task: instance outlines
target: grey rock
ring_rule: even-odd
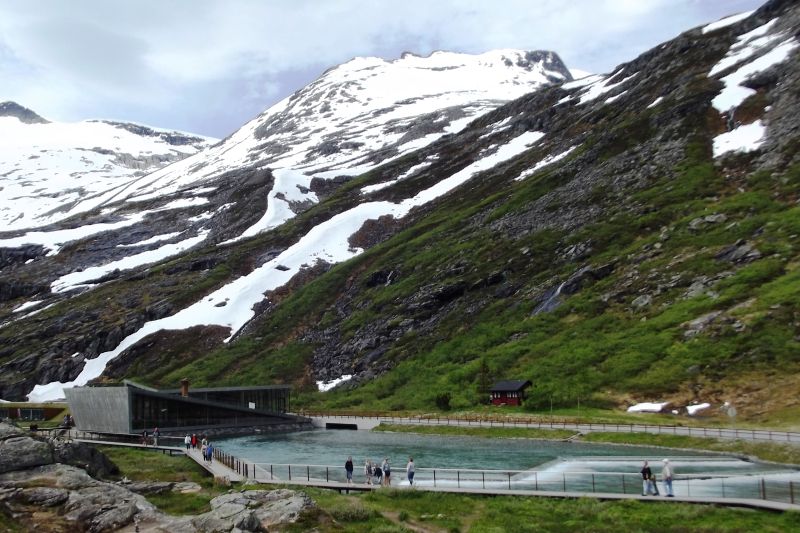
[[[125,488],[133,492],[144,495],[161,494],[172,491],[174,488],[174,484],[169,482],[156,482],[143,481],[139,482],[134,482],[126,485]]]
[[[192,482],[177,482],[172,485],[172,491],[176,492],[185,493],[195,493],[201,491],[202,487],[198,483]]]
[[[60,505],[66,502],[69,498],[69,491],[64,489],[47,487],[37,487],[33,488],[20,490],[18,498],[26,503],[48,507]]]
[[[4,440],[11,437],[16,437],[25,435],[25,431],[18,427],[10,423],[2,422],[0,425],[0,441]]]
[[[634,299],[631,303],[632,306],[638,309],[648,306],[652,303],[652,296],[648,294],[643,294]]]
[[[85,443],[56,441],[54,444],[54,461],[80,467],[85,469],[91,476],[101,478],[106,478],[119,473],[118,467],[112,462],[101,452],[95,448]]]
[[[728,261],[734,263],[746,263],[754,261],[761,258],[761,253],[752,245],[743,241],[739,241],[733,245],[728,246],[722,249],[715,257],[717,260]]]
[[[707,328],[719,318],[722,313],[721,311],[714,311],[703,315],[685,324],[686,328],[684,332],[684,337],[691,338],[706,330]]]
[[[685,294],[685,298],[692,298],[702,295],[706,290],[706,284],[702,281],[694,281],[691,285],[687,290]]]
[[[51,448],[46,442],[40,441],[28,436],[13,436],[0,441],[0,474],[18,470],[22,470],[33,467],[50,464],[54,462],[53,453]]]

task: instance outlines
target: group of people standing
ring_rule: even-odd
[[[160,431],[158,427],[155,427],[152,434],[148,434],[148,430],[144,430],[141,435],[142,437],[142,443],[145,447],[150,443],[152,437],[152,446],[158,446],[158,440],[160,436]]]
[[[648,461],[644,461],[641,471],[643,482],[642,496],[651,495],[660,495],[658,488],[656,477],[649,465]],[[668,459],[664,458],[662,462],[663,464],[661,474],[667,497],[674,497],[672,483],[674,476],[674,470]]]
[[[186,434],[184,441],[187,450],[200,448],[201,454],[204,460],[209,463],[213,462],[213,454],[214,448],[210,441],[205,436],[199,437],[195,434]]]
[[[364,467],[365,483],[370,485],[375,484],[383,486],[391,486],[391,466],[388,458],[384,458],[383,463],[374,462],[370,459],[366,459]],[[410,457],[406,466],[406,474],[410,486],[413,486],[413,481],[415,473],[415,466],[413,457]],[[345,468],[347,479],[347,483],[352,483],[354,467],[351,456],[345,463]]]

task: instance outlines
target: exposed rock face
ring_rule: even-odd
[[[5,116],[14,117],[26,124],[44,124],[49,122],[31,110],[12,101],[8,101],[0,103],[0,117]]]
[[[235,528],[242,531],[268,531],[275,526],[295,522],[299,517],[301,513],[314,507],[313,501],[304,493],[283,489],[278,490],[251,490],[223,495],[215,498],[211,502],[212,511],[191,519],[191,524],[199,531],[207,532],[222,531],[231,531]]]
[[[54,462],[52,447],[46,443],[27,436],[13,436],[0,441],[0,473],[10,472],[50,464]]]
[[[288,490],[250,490],[225,494],[210,500],[212,511],[196,516],[175,517],[163,514],[142,495],[162,493],[169,490],[196,491],[194,484],[152,483],[137,483],[125,485],[95,479],[84,468],[53,461],[89,461],[89,468],[96,473],[114,471],[115,467],[101,453],[82,445],[64,443],[53,446],[42,439],[28,436],[21,430],[8,424],[0,423],[0,511],[32,531],[51,531],[108,532],[115,531],[202,532],[267,531],[295,521],[305,512],[316,506],[305,493]]]
[[[9,424],[0,422],[0,474],[56,463],[60,463],[77,466],[89,472],[91,476],[104,477],[117,474],[119,470],[107,457],[96,449],[84,443],[68,442],[57,440],[47,440],[43,438],[26,434],[23,430]]]

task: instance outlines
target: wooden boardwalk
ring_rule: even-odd
[[[417,486],[410,488],[406,486],[392,486],[391,488],[401,490],[416,490],[428,492],[469,494],[473,495],[563,498],[569,499],[590,498],[601,500],[636,500],[645,502],[682,503],[712,505],[758,509],[782,512],[787,511],[793,511],[800,512],[800,505],[783,502],[757,499],[737,498],[644,496],[639,494],[631,494],[592,492],[573,492],[494,489]],[[336,490],[340,492],[384,490],[384,487],[362,483],[327,482],[323,480],[276,480],[257,479],[256,482],[262,484],[277,484],[286,486],[311,487]]]
[[[203,458],[200,449],[192,449],[186,450],[185,447],[182,451],[199,465],[216,478],[226,478],[232,482],[237,482],[242,481],[246,478],[235,471],[217,460],[207,461]]]
[[[220,462],[215,460],[209,463],[203,459],[200,449],[192,449],[186,450],[185,447],[169,446],[144,445],[140,443],[96,440],[92,439],[74,439],[75,442],[81,442],[96,445],[102,445],[135,448],[145,450],[160,451],[164,453],[185,455],[193,460],[214,477],[227,478],[232,482],[244,481],[244,477]],[[262,478],[269,479],[268,473]]]

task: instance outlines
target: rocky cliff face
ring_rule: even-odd
[[[225,494],[210,500],[211,511],[195,516],[172,516],[162,513],[141,494],[181,489],[180,484],[162,483],[126,483],[109,481],[108,476],[119,473],[117,469],[103,454],[84,444],[50,441],[28,435],[16,427],[0,422],[0,513],[8,517],[3,523],[9,521],[27,531],[68,531],[91,532],[131,531],[210,532],[233,531],[264,531],[292,523],[305,512],[312,510],[316,506],[304,493],[287,490],[247,490]]]
[[[31,110],[16,103],[16,102],[7,101],[0,103],[0,117],[12,117],[17,119],[21,122],[27,124],[45,124],[49,122]]]
[[[535,382],[532,403],[588,401],[613,406],[638,398],[723,401],[733,394],[755,415],[789,404],[765,384],[779,380],[785,390],[797,389],[796,242],[798,160],[797,59],[800,13],[794,2],[772,1],[747,18],[693,29],[606,74],[540,88],[501,106],[498,101],[457,132],[446,134],[432,123],[470,115],[441,108],[434,116],[396,117],[411,98],[381,114],[379,104],[359,121],[326,129],[290,151],[280,143],[312,120],[358,108],[357,90],[328,82],[348,69],[365,80],[383,63],[358,60],[334,70],[200,157],[189,158],[143,179],[111,223],[146,208],[151,214],[121,238],[106,235],[80,240],[43,259],[40,274],[25,276],[39,259],[6,278],[9,310],[25,305],[42,278],[71,297],[37,314],[7,312],[2,337],[0,396],[45,395],[88,379],[136,376],[164,386],[187,375],[199,383],[291,382],[301,389],[300,401],[326,402],[333,407],[427,408],[435,404],[430,390],[449,394],[455,407],[481,402],[480,383],[492,378],[528,378]],[[141,242],[145,251],[161,248],[153,239],[170,224],[191,234],[207,230],[204,244],[156,266],[91,272],[94,253],[120,254],[115,245]],[[168,203],[200,197],[191,188],[212,188],[192,210],[193,228]],[[518,64],[528,73],[527,55],[494,54],[502,68]],[[315,380],[344,383],[324,396],[312,394]],[[257,194],[268,196],[267,213],[250,210]],[[426,144],[402,138],[419,125]],[[77,275],[68,267],[81,259],[87,274]],[[387,143],[361,147],[375,136],[387,135]],[[407,56],[386,71],[421,60]],[[6,255],[19,261],[37,251]],[[153,196],[155,188],[173,196]]]

